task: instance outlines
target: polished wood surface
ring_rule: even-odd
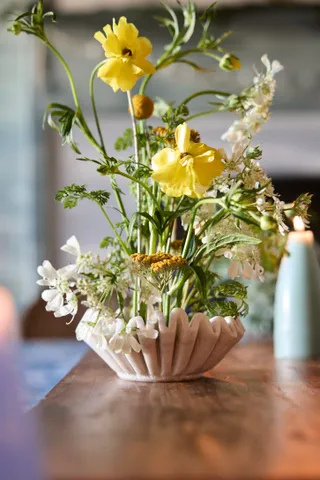
[[[213,371],[201,380],[182,383],[161,383],[155,384],[127,382],[121,380],[91,351],[50,393],[35,410],[39,417],[43,435],[45,457],[50,480],[124,480],[128,479],[145,480],[273,479],[320,479],[320,361],[301,362],[273,360],[271,345],[254,345],[240,344]]]

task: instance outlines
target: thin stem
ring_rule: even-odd
[[[132,99],[131,91],[127,91],[129,110],[132,122],[132,126],[134,141],[134,148],[135,160],[136,168],[138,168],[139,162],[139,150],[137,129],[137,125],[135,117]],[[136,277],[135,284],[134,307],[134,314],[137,315],[139,314],[140,306],[140,293],[141,283],[139,277]],[[141,253],[142,244],[141,231],[141,217],[139,214],[137,224],[137,253]],[[141,210],[141,193],[140,182],[137,182],[137,211],[140,212]]]
[[[93,114],[94,112],[94,117],[98,133],[100,140],[101,146],[104,152],[106,153],[106,151],[102,133],[101,129],[98,115],[95,101],[94,86],[94,80],[96,76],[96,73],[101,66],[107,61],[105,60],[104,60],[98,64],[94,69],[91,74],[89,84],[89,91],[91,99]]]
[[[115,172],[117,173],[116,174],[124,177],[140,185],[149,195],[158,208],[160,209],[160,205],[158,200],[154,194],[153,193],[150,187],[143,182],[137,178],[119,170]]]
[[[204,204],[209,203],[213,203],[220,204],[221,206],[221,201],[220,199],[210,198],[205,198],[203,199],[198,201],[196,205],[192,208],[191,213],[189,226],[188,228],[186,240],[184,246],[182,253],[182,257],[185,257],[186,253],[188,250],[189,245],[194,227],[193,226],[197,210]]]
[[[134,151],[136,168],[138,168],[139,162],[139,151],[138,140],[137,125],[134,113],[134,109],[133,107],[131,91],[127,91],[129,110],[132,122],[132,126],[134,142]],[[138,219],[137,246],[137,252],[141,254],[141,219],[139,215]],[[141,212],[141,195],[140,182],[137,182],[137,210]]]
[[[97,203],[110,226],[118,240],[121,245],[128,255],[132,254],[131,253],[131,252],[127,245],[126,245],[121,237],[117,231],[110,218],[107,213],[99,203]]]
[[[43,40],[47,47],[54,53],[61,63],[65,71],[68,78],[73,98],[76,107],[78,111],[78,119],[79,127],[90,143],[102,154],[104,154],[104,151],[95,139],[86,122],[83,115],[78,96],[73,76],[67,63],[59,52],[50,42],[47,38]]]
[[[205,90],[193,94],[187,97],[181,104],[186,104],[190,102],[192,100],[200,96],[207,95],[223,96],[227,97],[231,95],[230,93],[214,90]]]
[[[185,119],[185,122],[188,122],[198,117],[208,115],[212,113],[216,113],[222,111],[219,108],[218,109],[214,109],[203,112],[198,113],[190,116]]]
[[[163,309],[164,319],[167,326],[168,326],[169,321],[170,309],[170,302],[171,300],[168,294],[163,294],[162,299]]]
[[[52,45],[48,39],[47,38],[44,42],[51,50],[57,57],[63,66],[68,77],[72,94],[73,96],[74,102],[77,108],[81,111],[80,103],[76,89],[74,80],[72,74],[66,61],[65,60],[56,48]]]

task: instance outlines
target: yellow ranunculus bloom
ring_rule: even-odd
[[[177,148],[165,148],[156,154],[152,159],[152,166],[153,170],[152,179],[160,184],[161,190],[169,196],[178,197],[185,195],[191,197],[201,198],[211,184],[213,179],[221,174],[224,169],[224,165],[222,161],[222,157],[219,151],[205,144],[192,142],[190,139],[190,130],[186,123],[178,125],[175,134]]]
[[[138,79],[144,75],[154,73],[155,69],[151,62],[145,59],[152,53],[152,44],[146,37],[138,37],[139,32],[133,23],[127,23],[126,17],[120,17],[118,24],[113,19],[113,29],[109,24],[103,28],[105,35],[101,32],[96,32],[94,38],[100,42],[105,52],[105,56],[109,59],[98,71],[98,77],[111,86],[115,92],[119,89],[125,92],[131,90]]]

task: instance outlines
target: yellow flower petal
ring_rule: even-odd
[[[150,41],[150,40],[145,37],[139,37],[138,39],[137,37],[136,48],[136,55],[139,56],[145,57],[149,56],[152,52],[152,45]]]
[[[106,38],[101,31],[99,31],[94,34],[94,38],[103,45],[106,40]]]
[[[179,125],[176,129],[175,136],[177,146],[180,153],[187,153],[190,142],[190,130],[186,123],[184,123]]]
[[[122,60],[120,59],[111,59],[105,62],[105,64],[99,68],[97,76],[103,80],[103,81],[111,86],[115,93],[119,88],[118,79],[121,69]]]
[[[152,169],[155,171],[166,167],[168,163],[178,162],[179,156],[175,150],[170,148],[165,148],[153,156],[152,161]]]
[[[190,135],[190,131],[186,123],[178,126],[176,130],[176,140],[179,147],[174,149],[166,148],[157,153],[152,159],[152,166],[153,170],[152,179],[160,184],[161,190],[169,196],[178,197],[185,195],[192,197],[201,198],[212,183],[213,179],[221,174],[224,169],[221,153],[217,150],[207,145],[193,142],[189,140]]]
[[[140,76],[137,72],[134,66],[128,63],[123,62],[120,58],[114,58],[107,61],[98,71],[98,77],[111,86],[115,92],[119,89],[126,91],[131,90]]]
[[[220,175],[223,171],[225,167],[221,160],[220,153],[216,152],[218,154],[213,156],[211,155],[206,158],[205,156],[199,157],[195,157],[194,160],[193,168],[197,178],[198,183],[205,187],[209,187],[213,179]]]
[[[126,48],[134,47],[138,36],[139,32],[133,23],[127,23],[126,17],[122,17],[119,19],[118,26],[116,23],[114,18],[113,21],[113,30],[115,34],[118,38],[123,47],[128,47]]]
[[[132,60],[133,63],[142,70],[143,74],[152,74],[156,71],[152,63],[145,59],[141,58],[136,58]]]
[[[160,184],[162,191],[168,195],[174,197],[179,197],[183,195],[194,196],[195,184],[195,176],[192,170],[189,166],[182,166],[180,162],[176,161],[169,164],[167,166],[156,171],[152,175],[152,179]]]

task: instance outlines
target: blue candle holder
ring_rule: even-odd
[[[311,231],[301,231],[299,232],[291,232],[288,237],[287,249],[289,254],[282,259],[276,288],[274,318],[274,353],[276,358],[289,358],[304,359],[320,355],[320,271],[314,248],[313,235]]]

